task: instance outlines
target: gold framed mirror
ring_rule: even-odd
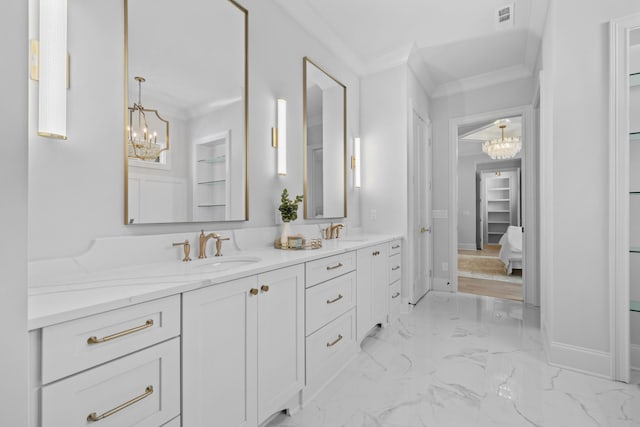
[[[337,218],[347,217],[346,167],[347,149],[347,87],[307,57],[303,57],[303,107],[304,183],[304,219]]]
[[[248,220],[248,11],[234,0],[124,0],[125,18],[125,135],[124,139],[125,201],[125,224],[143,224]]]

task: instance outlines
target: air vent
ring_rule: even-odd
[[[501,29],[512,28],[514,24],[514,4],[512,3],[496,9],[496,29]]]

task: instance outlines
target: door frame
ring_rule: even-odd
[[[524,227],[523,280],[523,299],[526,304],[537,306],[541,303],[538,297],[539,282],[535,276],[537,261],[535,255],[535,251],[540,242],[535,240],[537,225],[534,220],[537,207],[535,203],[535,158],[532,144],[536,143],[532,126],[533,108],[531,104],[486,112],[449,119],[449,214],[449,254],[448,258],[449,272],[449,281],[453,292],[458,291],[458,269],[457,265],[458,249],[458,126],[495,119],[501,117],[522,116],[522,130],[523,146],[521,180],[524,196],[522,200],[522,223]]]
[[[612,20],[610,24],[610,66],[609,147],[610,192],[609,201],[609,304],[610,321],[611,375],[614,380],[629,382],[631,366],[630,319],[629,305],[630,297],[629,223],[630,219],[629,186],[629,174],[630,168],[628,157],[630,147],[629,136],[630,127],[629,114],[629,32],[640,27],[640,13]]]

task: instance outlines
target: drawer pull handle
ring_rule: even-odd
[[[391,249],[396,249],[400,248],[400,245],[396,245],[391,247],[393,248]]]
[[[149,396],[153,393],[153,386],[149,384],[146,388],[144,393],[116,407],[98,416],[95,412],[89,414],[87,417],[87,421],[94,422],[99,421],[112,415],[136,403]]]
[[[343,337],[343,336],[339,334],[337,339],[332,342],[326,344],[327,347],[331,347],[335,345],[344,338]]]
[[[251,293],[249,294],[256,296],[254,295],[258,295],[259,292],[257,288],[251,288],[249,292]]]
[[[400,267],[400,266],[396,266],[392,268],[392,271],[396,271],[401,268]]]
[[[381,253],[378,251],[376,251],[372,253],[373,256],[377,256]]]
[[[102,338],[97,338],[96,336],[92,336],[87,339],[87,344],[96,344],[105,342],[128,335],[134,333],[135,333],[153,326],[154,324],[153,320],[149,318],[144,325],[139,326],[123,331],[110,335],[106,336]]]
[[[268,285],[263,285],[262,284],[261,289],[264,292],[268,292],[270,288],[269,287]]]
[[[327,270],[331,270],[339,268],[343,266],[343,264],[339,262],[337,265],[333,266],[327,266],[326,268]]]
[[[326,301],[327,304],[331,304],[336,302],[342,299],[343,297],[340,293],[335,299],[329,300]]]
[[[392,294],[392,298],[394,299],[398,297],[399,295],[400,297],[400,292],[396,292],[393,296]]]

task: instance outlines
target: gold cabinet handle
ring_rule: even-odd
[[[267,285],[263,285],[262,284],[261,289],[264,292],[268,292],[269,290],[269,286]]]
[[[400,297],[400,292],[396,292],[393,296],[392,294],[392,299],[394,299],[398,297],[399,295]]]
[[[378,251],[376,251],[372,253],[373,256],[377,256],[381,253]]]
[[[153,326],[154,324],[153,319],[148,319],[145,324],[123,331],[110,335],[106,336],[102,338],[97,338],[96,336],[92,336],[87,339],[87,344],[96,344],[105,342],[143,330]]]
[[[256,296],[254,295],[258,295],[259,291],[257,288],[253,288],[249,290],[250,294]]]
[[[149,384],[146,388],[144,393],[116,407],[98,416],[95,412],[90,413],[87,417],[87,421],[92,422],[99,421],[112,415],[132,405],[153,394],[153,386]]]
[[[393,245],[391,249],[396,249],[400,248],[400,245],[395,245],[394,247]]]
[[[343,264],[339,262],[337,265],[333,266],[327,266],[326,268],[327,270],[331,270],[339,268],[343,266]]]
[[[331,347],[335,345],[344,338],[343,337],[341,334],[339,334],[337,339],[332,342],[326,344],[327,347]]]
[[[336,302],[342,299],[343,297],[340,293],[335,299],[329,300],[326,301],[327,304],[331,304]]]
[[[429,232],[432,230],[429,228],[421,227],[420,230],[421,233]]]
[[[401,268],[400,267],[400,266],[396,266],[392,268],[392,271],[396,271]]]

